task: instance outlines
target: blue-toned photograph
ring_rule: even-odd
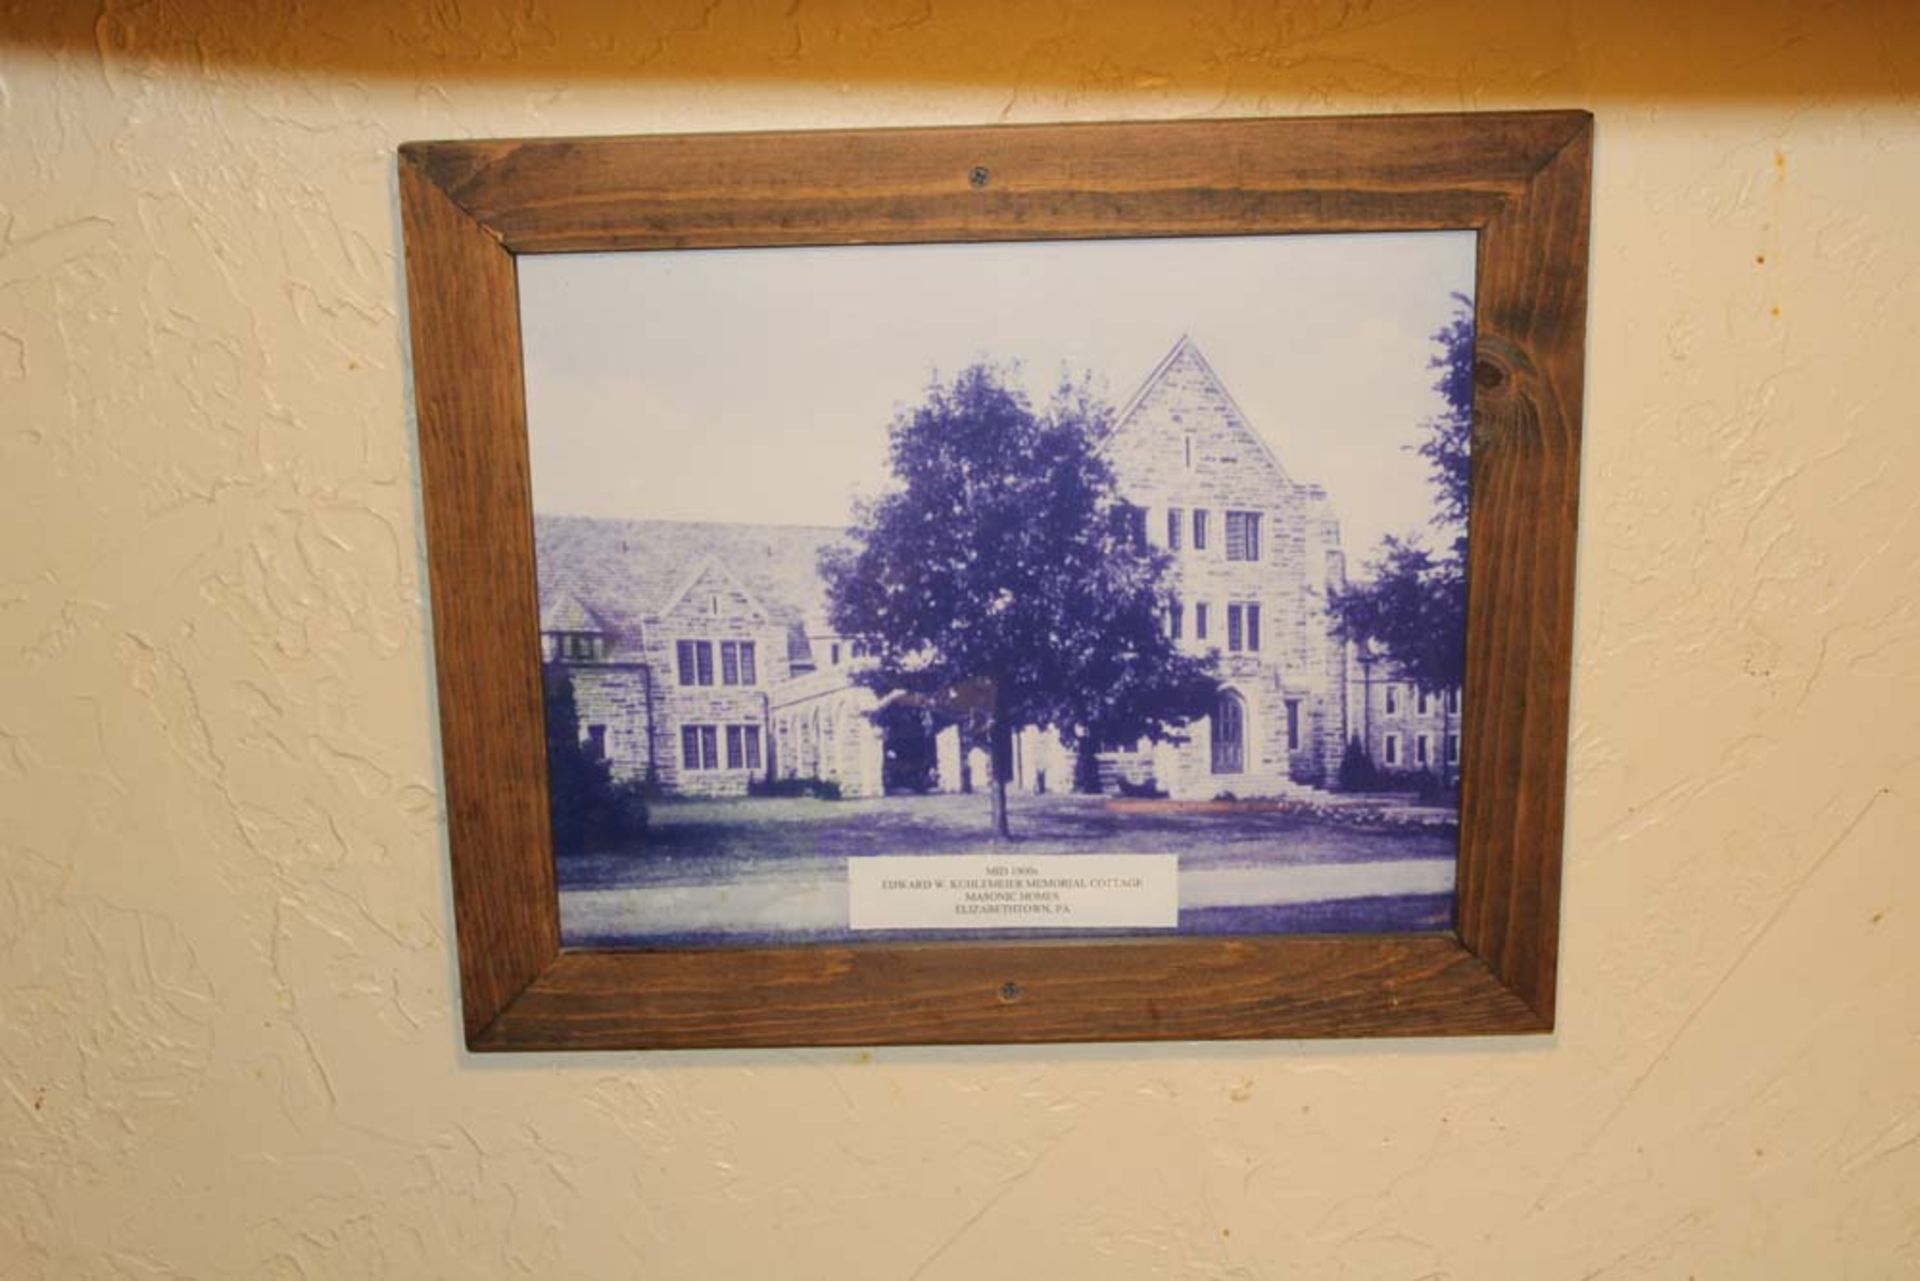
[[[563,939],[570,946],[711,946],[1132,935],[1430,931],[1451,929],[1461,758],[1475,236],[1439,232],[532,256],[519,259],[551,799]]]

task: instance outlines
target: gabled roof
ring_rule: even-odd
[[[806,617],[825,613],[825,586],[817,568],[821,550],[845,538],[845,530],[829,527],[614,519],[536,514],[535,527],[537,572],[542,618],[569,596],[610,630],[638,636],[645,618],[663,615],[677,593],[691,583],[707,557],[719,563],[759,604],[771,621],[788,629],[790,653],[799,660],[809,656],[802,626]]]
[[[1153,369],[1114,419],[1113,425],[1101,443],[1102,451],[1124,431],[1164,382],[1179,369],[1192,368],[1217,394],[1226,407],[1232,423],[1240,433],[1250,439],[1284,483],[1293,484],[1292,479],[1262,435],[1258,432],[1192,338],[1183,332],[1168,353]]]
[[[721,561],[709,552],[691,567],[679,586],[659,609],[661,616],[674,613],[694,587],[710,575],[715,575],[729,582],[743,593],[754,610],[765,618],[771,619],[771,613],[748,587],[729,571]]]
[[[543,596],[541,603],[540,629],[544,632],[599,633],[612,630],[604,619],[582,602],[573,592],[562,590],[549,597]]]

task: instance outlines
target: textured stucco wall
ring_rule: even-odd
[[[367,2],[34,4],[0,3],[0,1270],[7,1276],[1290,1277],[1895,1276],[1920,1270],[1920,739],[1920,385],[1920,33],[1910,5],[1439,3],[983,5],[897,0],[492,9],[450,0],[401,13]],[[467,1059],[458,1049],[394,198],[393,147],[411,137],[1510,106],[1587,104],[1598,112],[1591,361],[1560,1033],[1536,1040]]]

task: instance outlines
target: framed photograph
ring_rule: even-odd
[[[1510,1033],[1552,1028],[1585,314],[1590,116],[1534,113],[407,144],[400,172],[464,1020],[469,1047],[485,1050]]]

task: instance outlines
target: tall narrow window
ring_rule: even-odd
[[[1178,551],[1182,546],[1184,515],[1183,509],[1176,507],[1169,507],[1167,514],[1166,528],[1167,534],[1167,545],[1169,550]]]
[[[1390,715],[1397,714],[1399,710],[1399,702],[1397,686],[1389,681],[1384,688],[1384,702],[1385,712]]]
[[[1457,765],[1460,759],[1459,748],[1459,736],[1455,734],[1447,734],[1445,740],[1446,762],[1450,765]]]
[[[688,725],[682,727],[681,735],[682,741],[682,765],[684,769],[693,770],[700,768],[699,739],[697,726]]]
[[[1243,647],[1243,606],[1237,603],[1230,603],[1227,607],[1227,647],[1230,652],[1239,652]]]
[[[1298,751],[1300,747],[1300,701],[1296,699],[1285,700],[1287,745],[1288,751]]]
[[[832,642],[830,646],[830,665],[836,667],[840,666],[841,660],[842,649],[840,642]]]
[[[1430,738],[1428,734],[1422,733],[1416,736],[1415,745],[1416,763],[1423,767],[1430,763]]]
[[[1424,687],[1416,690],[1416,709],[1418,715],[1425,716],[1429,714],[1430,708],[1430,695]]]
[[[1258,603],[1249,603],[1246,607],[1246,626],[1247,640],[1246,647],[1249,651],[1258,652],[1261,647],[1261,626],[1260,622],[1261,608]]]
[[[1187,470],[1191,470],[1193,466],[1193,441],[1191,433],[1184,435],[1184,465]]]
[[[726,728],[726,767],[735,770],[744,768],[744,755],[743,726],[729,724]]]
[[[1397,766],[1400,762],[1400,735],[1393,733],[1385,734],[1383,757],[1384,763],[1389,766]]]
[[[759,726],[750,725],[744,727],[745,765],[747,769],[756,771],[761,768],[761,730]]]
[[[726,685],[754,685],[756,681],[754,654],[754,643],[747,641],[722,641],[720,645],[721,673],[722,683]]]
[[[1176,598],[1170,605],[1170,637],[1176,641],[1183,639],[1184,605]]]
[[[676,643],[678,682],[683,686],[696,684],[696,660],[694,656],[694,641],[681,640]]]
[[[1208,632],[1209,610],[1206,602],[1202,601],[1194,603],[1194,632],[1196,639],[1203,640],[1208,639]]]
[[[713,648],[711,642],[701,641],[695,643],[695,654],[697,661],[697,684],[710,687],[714,682]]]
[[[702,762],[701,767],[705,769],[718,769],[718,742],[717,727],[710,725],[699,726]]]
[[[1260,513],[1247,511],[1227,511],[1226,516],[1226,558],[1231,561],[1256,561],[1260,559],[1259,531]]]
[[[1223,690],[1218,698],[1211,725],[1212,773],[1242,773],[1245,767],[1245,705],[1239,694],[1231,690]]]
[[[1208,513],[1206,509],[1197,508],[1192,512],[1193,547],[1196,551],[1205,549],[1208,544]]]
[[[602,724],[594,724],[587,727],[587,736],[586,751],[590,758],[597,761],[606,759],[606,726]]]
[[[1457,686],[1448,690],[1446,695],[1447,711],[1456,715],[1460,713],[1460,691]]]

